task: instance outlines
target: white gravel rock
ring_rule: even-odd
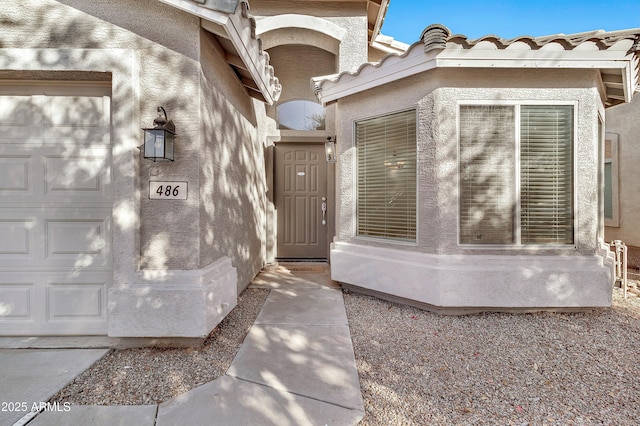
[[[160,403],[220,377],[225,374],[266,299],[270,290],[248,288],[240,296],[236,307],[212,332],[199,348],[137,348],[112,351],[83,373],[53,397],[51,401],[68,402],[79,405],[140,405]]]
[[[626,302],[616,288],[613,308],[587,313],[482,314],[462,316],[444,316],[362,295],[346,293],[345,300],[366,411],[362,425],[478,425],[568,425],[636,425],[640,416],[640,368],[636,360],[640,352],[640,300],[632,295]]]

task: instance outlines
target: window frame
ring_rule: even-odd
[[[605,132],[603,151],[603,173],[607,173],[604,170],[604,164],[611,163],[611,171],[612,177],[611,182],[612,190],[611,188],[612,198],[611,202],[612,206],[612,218],[607,218],[603,212],[604,226],[609,227],[620,227],[619,190],[619,167],[618,144],[618,134]],[[607,158],[606,155],[606,143],[610,141],[611,147],[611,157]],[[605,195],[603,191],[603,203],[607,203],[604,199]],[[603,175],[603,188],[605,179]]]
[[[457,241],[457,246],[465,249],[482,250],[545,250],[557,248],[562,249],[570,248],[577,249],[578,244],[576,239],[579,234],[578,229],[578,182],[577,151],[579,136],[578,128],[579,106],[579,101],[553,100],[458,100],[456,107],[456,148],[457,160],[456,164],[457,194]],[[515,167],[515,194],[513,243],[501,244],[477,244],[461,242],[461,222],[460,218],[461,204],[461,166],[460,162],[461,156],[461,116],[460,112],[461,106],[512,106],[514,110],[515,142],[515,153],[514,157]],[[523,244],[521,240],[521,203],[520,199],[521,169],[520,149],[521,145],[521,106],[573,106],[573,130],[572,163],[573,182],[572,195],[573,199],[572,218],[573,243],[549,243]]]
[[[295,98],[280,102],[275,107],[275,116],[276,128],[281,131],[309,132],[310,131],[326,131],[326,118],[326,108],[322,106],[322,104],[308,99],[302,98]],[[281,107],[289,104],[293,104],[295,102],[303,102],[307,104],[311,104],[319,107],[323,114],[322,119],[325,120],[324,128],[320,129],[303,129],[281,128],[281,114],[280,109]]]
[[[352,120],[352,136],[354,151],[353,159],[354,171],[352,178],[353,192],[352,219],[353,239],[357,240],[402,246],[417,247],[419,244],[420,228],[419,189],[419,172],[420,164],[418,160],[420,152],[418,141],[418,131],[419,127],[418,114],[418,107],[415,105],[403,108],[374,115],[356,118]],[[414,115],[416,134],[415,142],[416,146],[415,171],[415,240],[407,240],[364,235],[358,235],[358,196],[359,190],[358,186],[359,172],[357,130],[357,124],[364,121],[371,120],[410,111],[413,111]]]

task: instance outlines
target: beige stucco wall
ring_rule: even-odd
[[[272,48],[268,51],[270,55],[272,65],[278,70],[278,77],[283,87],[281,95],[278,101],[279,104],[294,100],[304,99],[312,102],[318,102],[310,84],[311,78],[317,75],[324,75],[331,74],[336,72],[336,60],[335,55],[329,52],[315,47],[296,45],[283,45]]]
[[[252,0],[251,5],[251,13],[258,18],[257,26],[260,30],[260,19],[277,15],[292,14],[315,17],[329,22],[346,30],[346,34],[339,40],[338,71],[354,70],[367,60],[367,19],[366,2],[354,1],[292,1]],[[287,38],[286,33],[277,36]],[[268,34],[264,34],[266,40],[268,40]]]
[[[337,103],[338,162],[337,191],[337,240],[331,254],[333,279],[437,306],[456,307],[505,307],[518,308],[572,306],[606,306],[610,302],[611,268],[598,240],[598,114],[604,110],[597,89],[597,73],[564,71],[524,70],[439,69],[401,80],[341,99]],[[457,110],[459,101],[498,101],[573,102],[576,106],[577,128],[575,158],[575,245],[549,249],[545,247],[471,248],[458,245],[458,171]],[[357,237],[355,230],[355,170],[354,121],[409,108],[417,108],[418,170],[418,237],[416,243],[400,243]]]
[[[114,251],[114,285],[109,294],[109,334],[115,336],[204,336],[234,307],[237,293],[249,283],[265,262],[265,180],[263,147],[267,137],[261,129],[269,126],[263,104],[250,97],[221,57],[220,46],[200,30],[200,19],[153,0],[87,1],[81,0],[28,0],[19,2],[0,0],[2,31],[0,35],[0,78],[74,78],[76,71],[103,73],[112,79],[112,100],[113,176],[115,191],[113,243]],[[151,127],[161,104],[177,127],[176,161],[172,163],[153,163],[142,159],[136,146],[142,143],[142,127]],[[188,181],[188,198],[184,201],[149,200],[149,180]],[[24,64],[14,61],[12,57],[24,58]]]
[[[266,136],[258,131],[258,127],[266,127],[265,109],[263,104],[247,96],[246,92],[224,61],[209,34],[203,31],[201,92],[202,96],[202,144],[199,151],[200,221],[200,266],[203,267],[222,256],[229,256],[238,271],[238,291],[244,289],[265,264],[266,224],[266,180],[264,151]]]
[[[605,124],[606,132],[617,135],[618,145],[617,159],[619,172],[618,177],[619,211],[618,215],[619,221],[619,227],[605,227],[605,238],[607,242],[618,239],[629,245],[640,247],[640,134],[640,97],[637,93],[631,103],[613,107],[607,110]],[[636,257],[634,264],[640,264]]]

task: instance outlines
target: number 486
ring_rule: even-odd
[[[163,195],[167,197],[171,196],[175,196],[174,197],[179,195],[179,191],[180,185],[173,186],[169,185],[164,186],[160,185],[156,191],[156,192],[159,196],[163,196]]]

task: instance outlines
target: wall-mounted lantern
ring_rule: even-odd
[[[335,137],[336,136],[332,137],[331,136],[327,138],[327,142],[325,142],[325,147],[326,161],[329,163],[336,163]]]
[[[143,128],[144,134],[144,139],[143,154],[144,158],[155,162],[160,161],[174,161],[175,127],[174,123],[168,119],[165,109],[161,106],[157,107],[158,117],[154,120],[155,128]]]

